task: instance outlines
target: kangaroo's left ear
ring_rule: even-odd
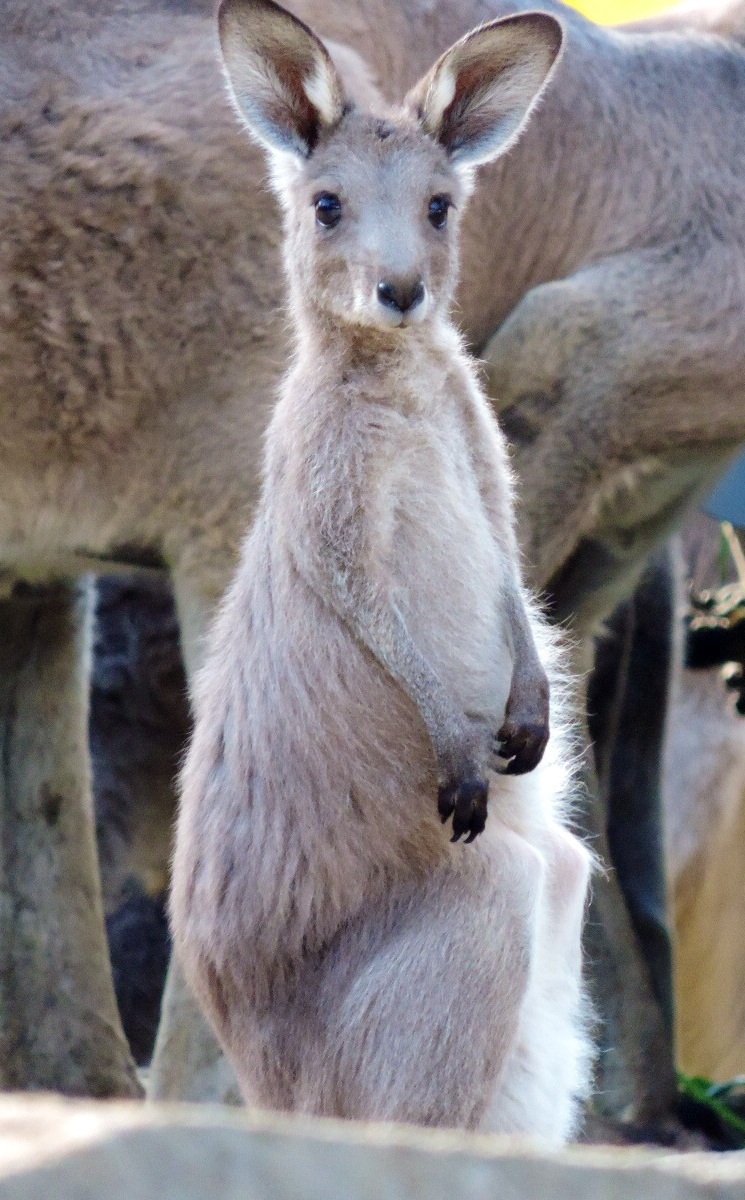
[[[417,115],[424,129],[444,146],[454,164],[468,168],[490,161],[506,150],[518,136],[544,87],[562,47],[563,33],[560,22],[546,13],[535,12],[518,15],[489,23],[468,34],[447,51],[407,96],[406,103]]]

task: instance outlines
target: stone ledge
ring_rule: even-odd
[[[656,1151],[575,1147],[557,1153],[520,1140],[290,1117],[220,1108],[74,1102],[52,1097],[0,1096],[0,1200],[545,1200],[742,1200],[745,1196],[745,1153],[673,1155]]]

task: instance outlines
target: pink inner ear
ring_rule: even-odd
[[[452,100],[442,115],[439,140],[448,151],[452,151],[465,142],[478,138],[494,124],[494,114],[479,109],[479,100],[487,89],[483,81],[483,67],[475,62],[463,66],[456,75],[455,92]]]
[[[467,100],[476,95],[484,89],[483,79],[484,71],[484,63],[473,59],[470,63],[466,61],[457,71],[455,82],[455,91],[453,102]]]
[[[278,56],[275,60],[275,68],[278,75],[292,99],[293,108],[296,118],[296,128],[300,137],[312,152],[318,141],[320,125],[317,111],[307,95],[303,84],[306,73],[293,56]],[[280,124],[283,114],[282,106],[278,102],[276,109],[272,105],[271,118]],[[314,64],[310,62],[311,70]]]

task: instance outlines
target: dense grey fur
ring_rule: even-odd
[[[4,408],[0,452],[0,540],[7,569],[43,578],[77,571],[84,562],[159,555],[174,573],[187,662],[193,669],[208,614],[234,566],[239,539],[256,501],[261,434],[286,354],[277,212],[264,188],[261,156],[242,139],[221,90],[207,4],[76,2],[27,4],[3,0],[0,11],[3,32],[0,287],[0,394]],[[745,96],[742,3],[700,7],[676,18],[669,33],[604,31],[548,0],[567,30],[566,49],[540,117],[506,158],[488,169],[464,223],[459,318],[471,347],[486,350],[489,384],[518,453],[520,532],[531,582],[553,588],[561,612],[580,612],[585,625],[611,605],[625,578],[745,435],[741,325],[745,176],[740,153]],[[474,23],[529,6],[491,0],[433,6],[421,0],[360,0],[344,6],[305,0],[295,8],[325,34],[358,50],[398,98],[444,47]],[[173,1079],[162,1087],[182,1094],[197,1072],[186,1032],[171,1057]],[[86,762],[70,754],[64,768],[86,787]]]
[[[386,117],[346,111],[341,81],[311,33],[267,0],[226,0],[221,9],[221,37],[232,88],[250,129],[267,143],[286,216],[286,260],[296,350],[269,427],[262,498],[234,580],[221,607],[196,690],[195,735],[186,760],[174,858],[171,909],[176,952],[236,1070],[247,1103],[328,1115],[540,1134],[559,1143],[573,1132],[589,1059],[582,1000],[581,933],[590,857],[566,826],[566,731],[548,633],[521,595],[506,449],[448,315],[454,285],[458,220],[479,154],[494,157],[523,122],[561,43],[557,24],[541,16],[484,27],[444,56],[402,109]],[[552,733],[546,760],[518,782],[494,774],[491,746],[511,700],[518,731],[545,690],[535,645],[553,678]],[[377,280],[420,279],[422,300],[401,312],[379,302]],[[329,231],[313,217],[317,194],[342,196],[340,227]],[[435,232],[427,218],[429,198],[441,192],[453,198],[447,225]],[[452,808],[454,838],[442,824]],[[465,831],[475,846],[453,845]]]

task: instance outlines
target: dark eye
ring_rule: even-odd
[[[342,209],[339,197],[331,193],[322,193],[314,199],[315,214],[317,222],[326,229],[334,228],[341,221]]]
[[[428,208],[428,218],[433,227],[437,229],[441,229],[446,225],[448,211],[452,203],[449,197],[445,195],[435,195],[430,200]]]

